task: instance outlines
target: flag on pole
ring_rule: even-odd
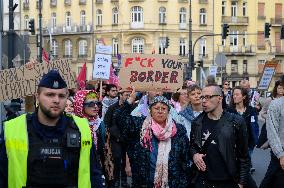
[[[43,47],[42,49],[42,58],[45,62],[49,63],[49,55]]]
[[[111,64],[110,69],[110,77],[108,82],[109,84],[113,84],[117,86],[117,88],[120,84],[120,82],[118,76],[115,75],[114,70]]]
[[[81,90],[85,89],[86,83],[86,74],[87,70],[86,66],[86,62],[85,62],[77,78],[77,81],[79,85],[79,87]]]

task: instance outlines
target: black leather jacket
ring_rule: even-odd
[[[227,168],[230,175],[233,179],[238,180],[238,183],[245,185],[249,174],[249,160],[248,147],[247,130],[246,125],[244,120],[241,116],[233,114],[228,112],[224,112],[221,117],[216,126],[217,130],[218,139],[217,141],[220,153],[224,160]],[[190,138],[190,154],[193,159],[193,154],[199,153],[202,149],[202,124],[204,117],[207,113],[203,112],[192,122],[192,128]]]

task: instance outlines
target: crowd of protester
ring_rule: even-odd
[[[252,160],[252,154],[255,147],[266,149],[271,147],[271,162],[261,187],[284,187],[283,171],[284,167],[283,135],[280,135],[281,139],[277,137],[279,132],[284,130],[282,119],[278,121],[274,114],[269,114],[270,104],[273,103],[273,109],[283,117],[284,113],[277,106],[277,100],[283,99],[284,91],[284,79],[276,82],[271,96],[266,99],[262,106],[259,103],[257,91],[251,89],[248,80],[242,80],[239,85],[231,88],[229,80],[223,80],[221,87],[215,83],[214,77],[209,76],[205,87],[201,88],[197,83],[191,81],[186,83],[174,93],[165,93],[158,91],[149,91],[143,92],[135,91],[134,87],[130,90],[125,90],[113,84],[104,84],[101,93],[99,87],[88,84],[84,90],[71,91],[66,103],[65,113],[69,115],[75,115],[88,120],[93,142],[99,163],[97,167],[101,171],[103,186],[111,188],[126,187],[145,187],[165,188],[169,187],[220,188],[232,188],[241,187],[253,188],[257,186],[251,175],[255,171]],[[8,120],[17,116],[15,109],[7,106]],[[258,116],[266,122],[259,132]],[[131,176],[131,183],[127,177]]]

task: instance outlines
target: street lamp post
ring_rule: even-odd
[[[42,0],[39,0],[39,49],[40,47],[39,52],[39,60],[41,64],[42,62]]]
[[[186,74],[186,80],[192,79],[192,69],[193,55],[195,54],[192,54],[192,0],[190,0],[189,11],[189,50],[188,48],[189,52],[189,58],[188,56],[189,60],[187,65]]]

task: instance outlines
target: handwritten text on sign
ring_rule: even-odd
[[[133,54],[129,55],[125,55],[123,58],[123,61],[119,76],[121,81],[121,88],[127,88],[133,85],[136,89],[141,90],[155,90],[174,91],[182,86],[183,80],[183,63],[179,61],[176,56],[160,55],[144,55]]]
[[[110,76],[111,57],[111,55],[96,54],[95,57],[95,59],[93,71],[93,79],[104,79],[108,80]]]
[[[258,89],[262,90],[266,90],[268,89],[273,76],[276,68],[277,66],[277,62],[271,61],[268,62],[267,61],[264,67],[264,70],[259,83],[258,88]]]
[[[47,63],[39,63],[35,64],[33,69],[29,70],[24,65],[18,68],[13,68],[0,71],[0,101],[8,100],[10,99],[21,98],[26,96],[30,96],[35,94],[38,84],[43,75],[44,74],[53,69],[58,70],[65,81],[66,81],[68,88],[76,88],[76,79],[72,73],[68,60],[58,60]]]

